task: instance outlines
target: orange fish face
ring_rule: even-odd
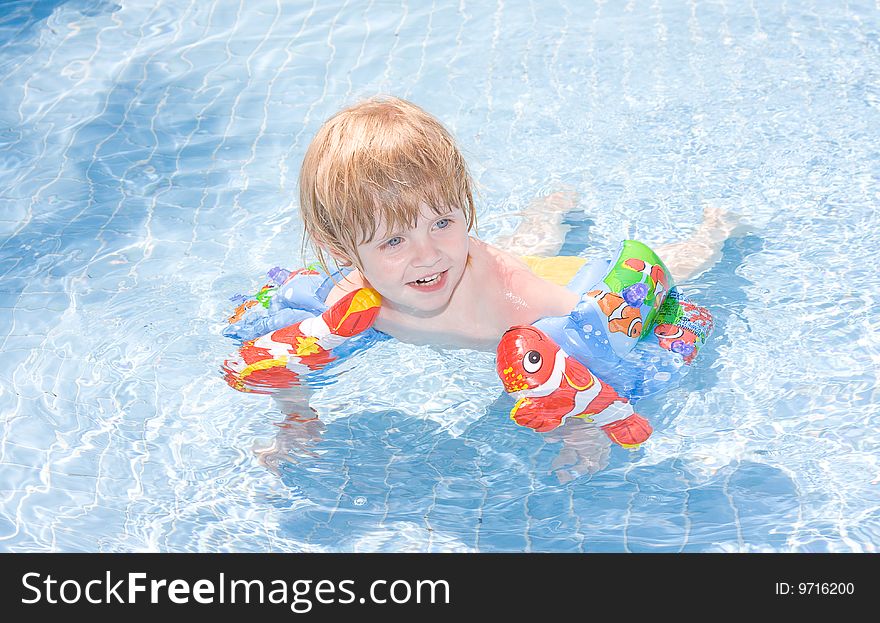
[[[603,292],[599,290],[595,290],[586,293],[597,301],[600,309],[607,317],[610,332],[622,332],[628,336],[637,338],[641,335],[642,323],[639,309],[628,305],[623,297],[613,292]]]
[[[557,344],[541,331],[531,326],[517,326],[510,329],[504,334],[497,348],[497,373],[508,393],[539,387],[548,380],[553,372],[556,356],[560,349]]]
[[[666,339],[668,340],[679,339],[684,336],[684,329],[675,325],[669,324],[661,324],[656,327],[654,331],[655,335],[662,340]]]

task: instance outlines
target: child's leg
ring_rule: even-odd
[[[688,240],[658,247],[654,250],[663,260],[677,282],[685,281],[708,269],[718,261],[723,243],[740,226],[740,217],[720,209],[707,207],[703,211],[703,221],[699,228]]]
[[[522,219],[513,234],[499,238],[495,243],[498,247],[515,255],[533,255],[550,257],[557,255],[564,242],[569,226],[562,223],[565,214],[574,208],[578,200],[578,193],[572,189],[567,189],[533,200],[522,213]]]

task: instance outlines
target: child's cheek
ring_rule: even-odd
[[[380,258],[370,267],[370,274],[366,276],[370,281],[376,285],[382,284],[395,285],[403,279],[404,261],[399,255],[390,255]]]
[[[396,274],[400,274],[405,270],[408,259],[403,252],[399,253],[391,254],[384,258],[382,269],[386,275],[390,276]]]

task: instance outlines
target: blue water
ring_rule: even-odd
[[[880,357],[876,261],[880,224],[880,9],[875,1],[761,3],[656,0],[623,2],[293,2],[245,0],[19,0],[0,7],[0,551],[877,551],[880,540],[880,411],[876,386]],[[683,239],[697,228],[704,204],[741,214],[749,226],[726,243],[720,263],[690,284],[690,291],[717,314],[717,334],[682,387],[638,404],[656,428],[651,440],[635,453],[614,446],[586,426],[565,428],[565,441],[513,425],[489,353],[435,350],[385,341],[339,365],[335,379],[316,388],[312,403],[323,424],[290,432],[277,399],[231,391],[217,371],[233,345],[220,337],[231,294],[252,289],[267,267],[302,263],[295,177],[308,142],[323,120],[345,105],[379,92],[408,98],[428,109],[454,132],[479,183],[479,235],[490,242],[515,230],[521,210],[536,197],[564,187],[580,193],[565,253],[609,254],[625,236],[658,245]],[[265,458],[273,443],[290,461]]]

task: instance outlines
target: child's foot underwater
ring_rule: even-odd
[[[534,200],[521,212],[522,219],[514,233],[496,241],[496,245],[515,255],[527,255],[550,256],[556,255],[564,242],[569,226],[563,223],[566,214],[573,210],[579,200],[579,194],[574,188],[566,187],[565,188]]]
[[[712,267],[719,260],[724,241],[738,233],[743,233],[749,229],[749,225],[743,221],[740,215],[718,208],[706,206],[703,211],[702,221],[699,227],[688,240],[658,247],[657,252],[662,256],[679,282],[691,279]]]

